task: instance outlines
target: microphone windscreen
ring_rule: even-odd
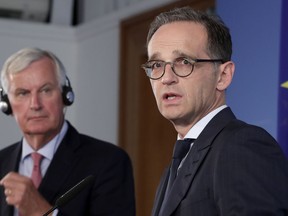
[[[95,176],[91,175],[85,178],[76,185],[69,190],[64,194],[56,200],[55,205],[55,206],[59,207],[64,205],[70,201],[72,199],[83,189],[87,186],[91,184],[93,181]]]

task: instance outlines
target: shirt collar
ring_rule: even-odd
[[[50,141],[37,151],[39,153],[49,160],[52,160],[53,156],[61,142],[66,133],[68,129],[68,125],[66,121],[64,121],[60,133],[59,133]],[[22,152],[21,161],[28,156],[33,152],[34,152],[33,148],[30,146],[25,138],[23,138],[22,145]]]
[[[190,138],[197,139],[197,138],[214,116],[222,110],[227,107],[227,105],[223,105],[221,106],[209,113],[195,124],[188,132],[184,138]],[[180,139],[179,135],[178,134],[178,139]]]

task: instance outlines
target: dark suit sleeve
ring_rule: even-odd
[[[225,140],[225,144],[219,152],[218,159],[215,165],[216,169],[214,174],[215,180],[214,188],[218,207],[221,215],[245,216],[282,215],[288,215],[288,174],[287,161],[275,140],[265,131],[261,128],[250,126],[246,126],[239,130],[231,131],[229,133],[223,133],[223,137],[218,138]]]

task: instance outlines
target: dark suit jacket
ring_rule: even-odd
[[[79,133],[69,124],[69,128],[63,140],[59,146],[44,177],[39,187],[40,193],[53,205],[56,199],[84,178],[90,175],[94,175],[95,179],[92,185],[84,189],[73,199],[63,207],[59,209],[59,215],[72,216],[94,216],[98,215],[125,216],[135,216],[134,186],[132,170],[130,159],[124,151],[117,147],[109,143],[104,142]],[[9,171],[17,171],[21,153],[21,142],[12,145],[0,151],[0,178],[3,178]],[[12,216],[13,211],[13,207],[7,205],[5,199],[3,187],[0,188],[0,216]]]
[[[156,194],[152,216],[159,216],[235,216],[281,216],[288,215],[288,168],[287,161],[275,140],[264,130],[258,127],[249,125],[236,119],[229,107],[217,114],[208,124],[194,143],[183,165],[180,169],[178,175],[167,199],[163,204],[163,209],[159,214],[168,179],[169,174],[168,170],[164,173]]]

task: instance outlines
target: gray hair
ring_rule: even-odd
[[[223,59],[224,62],[231,60],[232,50],[232,42],[230,33],[228,27],[224,23],[219,16],[215,15],[210,15],[204,12],[200,11],[195,11],[190,7],[186,6],[188,7],[176,8],[168,12],[164,12],[158,15],[151,24],[148,34],[147,39],[146,45],[148,46],[148,44],[154,34],[161,26],[169,23],[182,21],[193,22],[198,23],[204,26],[207,32],[208,37],[207,50],[207,54],[212,58],[216,58]]]
[[[62,90],[61,86],[64,86],[66,81],[66,72],[65,68],[63,64],[58,58],[58,57],[51,52],[37,48],[24,48],[13,54],[6,60],[2,68],[1,73],[1,82],[3,90],[7,93],[9,89],[9,80],[8,78],[9,74],[16,74],[26,68],[32,63],[45,57],[47,57],[52,60],[53,64],[55,65],[55,69],[58,82],[60,89]]]

